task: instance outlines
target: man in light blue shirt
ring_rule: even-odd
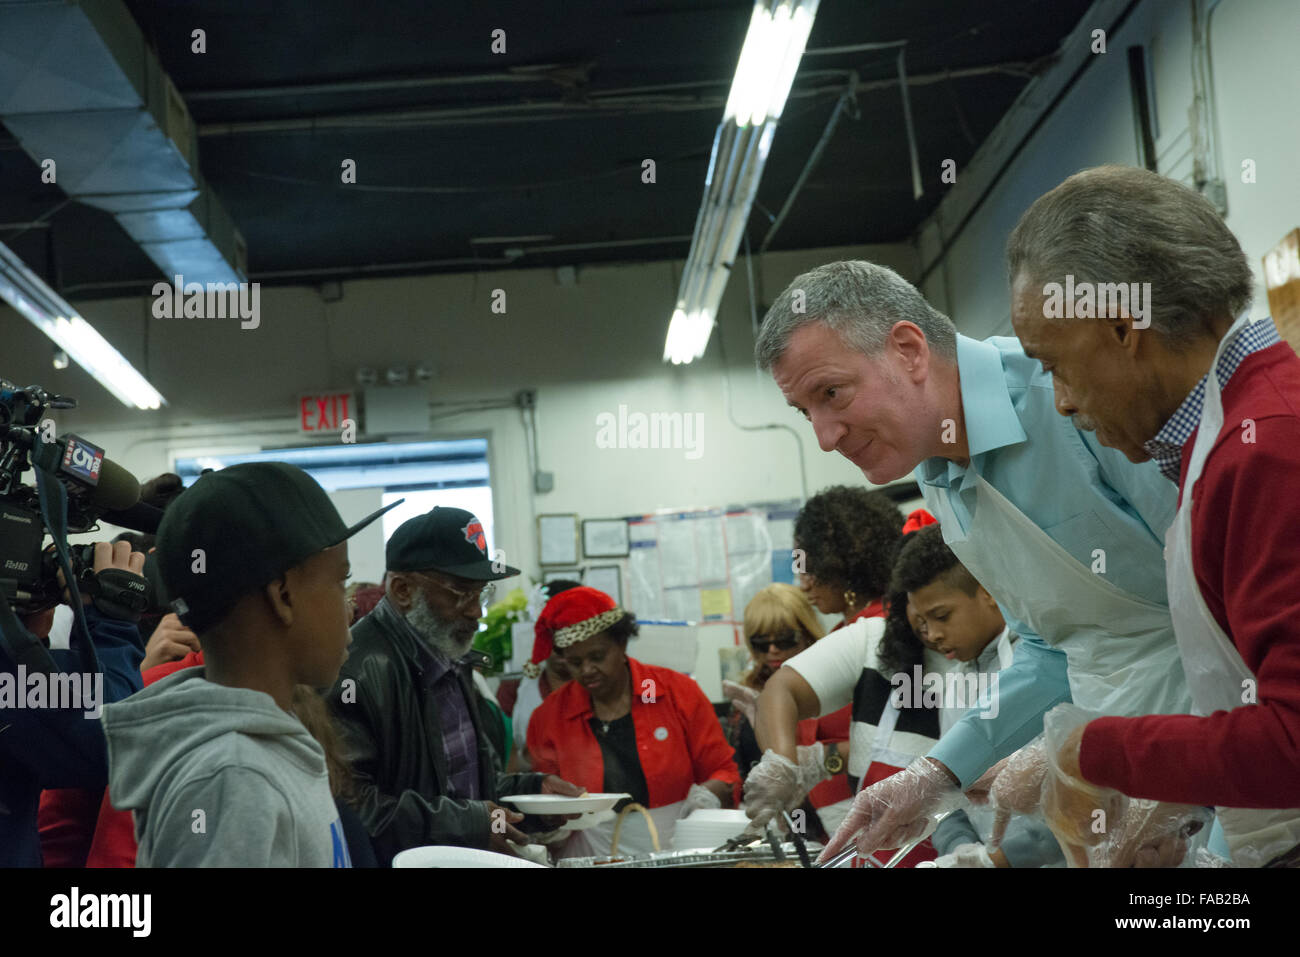
[[[769,309],[756,346],[756,360],[771,373],[789,403],[809,419],[823,451],[839,451],[877,485],[901,478],[913,471],[949,545],[975,577],[997,598],[1010,628],[1022,636],[1012,667],[1001,673],[996,713],[969,712],[926,757],[859,794],[853,811],[824,853],[830,857],[862,828],[859,851],[899,846],[932,830],[934,817],[959,805],[962,788],[1041,732],[1043,712],[1071,698],[1096,710],[1130,714],[1184,709],[1187,696],[1165,598],[1162,541],[1177,504],[1168,484],[1150,463],[1135,465],[1056,413],[1051,378],[1008,337],[981,342],[957,335],[951,321],[928,305],[913,286],[884,266],[839,261],[798,276]]]

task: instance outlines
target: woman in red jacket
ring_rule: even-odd
[[[575,679],[547,697],[531,716],[526,743],[536,772],[558,774],[594,793],[625,792],[649,811],[662,849],[670,849],[675,821],[696,809],[728,806],[740,776],[712,705],[694,679],[669,669],[646,665],[627,655],[627,641],[638,632],[635,617],[597,589],[582,587],[561,593],[550,601],[535,626],[539,634],[547,632]],[[573,832],[558,850],[558,857],[601,856],[609,853],[614,821],[609,820]],[[635,810],[626,815],[617,850],[640,854],[653,849],[649,826]]]

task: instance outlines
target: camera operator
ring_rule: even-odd
[[[33,708],[27,692],[34,676],[18,667],[5,643],[0,643],[0,867],[41,866],[42,857],[37,825],[38,800],[44,788],[86,788],[94,793],[96,801],[107,781],[107,753],[102,727],[98,718],[104,704],[123,699],[141,688],[140,665],[145,653],[137,626],[106,605],[108,612],[83,596],[85,620],[100,665],[99,677],[81,673],[80,630],[73,628],[71,649],[49,649],[59,675],[78,676],[60,680],[90,686],[82,696],[81,707],[69,707],[57,700],[38,700]],[[112,569],[142,575],[145,554],[131,551],[130,544],[101,542],[94,544],[93,575]],[[26,616],[20,624],[47,645],[53,608]],[[12,619],[12,611],[5,605],[0,612]],[[2,693],[5,685],[12,694]]]
[[[40,799],[38,822],[42,856],[46,867],[87,867],[101,820],[110,807],[105,789],[53,788],[45,790]],[[176,614],[152,608],[142,614],[138,626],[141,637],[147,635],[144,658],[138,668],[144,677],[155,666],[178,661],[201,664],[200,648],[197,636],[183,625]],[[141,485],[140,501],[162,513],[185,489],[181,478],[173,473],[165,473]],[[156,535],[127,531],[119,534],[113,539],[114,548],[118,542],[128,543],[133,553],[145,556],[155,550]]]

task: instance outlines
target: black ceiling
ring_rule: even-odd
[[[199,128],[202,171],[247,240],[251,279],[300,283],[374,275],[472,270],[512,264],[507,248],[523,249],[514,267],[682,258],[688,249],[714,134],[753,6],[746,0],[471,0],[467,2],[286,0],[127,0],[127,6],[182,94]],[[858,115],[844,117],[771,247],[784,250],[907,239],[948,188],[939,178],[944,158],[963,165],[1089,5],[1088,0],[822,0],[808,49],[905,40],[908,75],[936,80],[909,84],[925,195],[914,201],[894,50],[806,56],[772,148],[748,234],[756,247],[789,193],[854,70],[859,76]],[[0,238],[70,298],[144,293],[160,273],[108,215],[75,203],[56,205],[32,160],[0,129]],[[344,158],[357,161],[357,184],[339,181]],[[505,29],[507,54],[491,53],[491,32]],[[656,160],[657,183],[641,183],[641,163]],[[206,53],[191,53],[193,29],[206,30]]]

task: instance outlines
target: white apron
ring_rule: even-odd
[[[1189,461],[1181,504],[1166,539],[1166,579],[1177,640],[1194,705],[1193,713],[1200,716],[1242,707],[1243,682],[1255,679],[1235,647],[1210,613],[1196,582],[1192,557],[1192,493],[1208,455],[1224,426],[1220,386],[1214,371],[1224,350],[1246,324],[1246,316],[1237,321],[1220,344],[1206,384],[1202,417]],[[1300,810],[1260,810],[1218,807],[1216,812],[1235,865],[1257,867],[1300,844]]]
[[[1067,654],[1070,687],[1075,705],[1105,714],[1127,716],[1157,713],[1187,713],[1191,704],[1167,607],[1125,592],[1079,562],[981,476],[977,475],[976,505],[969,528],[963,528],[944,491],[923,486],[928,507],[941,523],[945,541],[963,564],[1009,614],[1026,623],[1047,642]],[[1014,546],[998,546],[1012,529]]]

